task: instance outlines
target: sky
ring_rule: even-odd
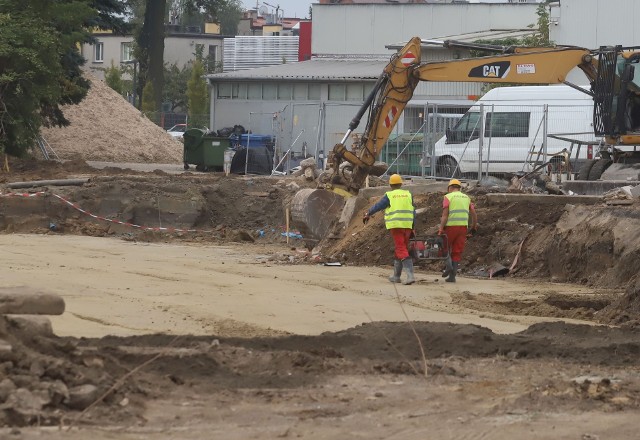
[[[275,7],[280,6],[279,15],[283,10],[284,17],[308,18],[308,12],[311,4],[318,1],[304,0],[275,0],[267,1],[266,5],[262,0],[258,0],[258,5],[259,7],[263,5],[271,12],[275,12]],[[256,9],[256,0],[243,0],[242,2],[247,9]]]

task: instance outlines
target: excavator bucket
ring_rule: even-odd
[[[292,225],[299,230],[304,237],[313,240],[322,240],[330,231],[333,226],[339,219],[345,202],[345,198],[335,192],[324,189],[317,189],[305,188],[296,193],[291,202],[291,217]]]

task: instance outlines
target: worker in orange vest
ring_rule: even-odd
[[[386,229],[388,229],[393,237],[395,247],[394,258],[394,274],[388,278],[392,283],[400,283],[403,268],[407,274],[407,278],[402,284],[409,285],[415,282],[413,263],[412,259],[409,254],[409,245],[410,239],[413,233],[415,214],[415,208],[413,204],[412,195],[408,190],[401,189],[403,182],[401,176],[397,174],[390,175],[389,183],[391,188],[373,207],[364,213],[363,222],[366,224],[371,216],[377,212],[385,209],[384,217]]]
[[[477,216],[474,205],[471,201],[468,195],[461,192],[461,182],[457,179],[451,179],[448,185],[448,192],[445,196],[443,202],[443,210],[438,233],[439,235],[446,234],[447,238],[450,261],[443,272],[443,277],[447,277],[446,282],[455,282],[459,263],[466,243],[469,225],[469,217],[471,217],[471,234],[475,233],[477,229]]]

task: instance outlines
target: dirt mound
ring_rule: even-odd
[[[614,302],[597,314],[598,320],[603,323],[640,328],[640,280],[635,285],[628,288],[623,296]]]
[[[182,162],[183,145],[174,139],[162,129],[144,116],[121,96],[102,81],[86,73],[91,82],[91,86],[86,97],[80,104],[63,107],[64,116],[72,123],[66,128],[42,128],[42,135],[61,160],[81,159],[87,161],[174,163]]]
[[[3,378],[0,384],[0,425],[9,426],[44,425],[59,425],[65,419],[68,424],[73,418],[72,414],[77,415],[95,402],[115,384],[116,380],[111,373],[122,369],[115,364],[103,353],[98,356],[95,352],[78,350],[76,342],[31,333],[28,329],[17,328],[0,315],[0,341],[3,341],[0,369]],[[101,403],[101,412],[111,413],[116,417],[128,418],[137,412],[123,400],[127,392],[131,390],[130,384],[115,388]]]
[[[329,332],[316,336],[295,336],[240,338],[219,338],[215,336],[173,336],[162,334],[128,337],[107,336],[99,339],[63,338],[32,333],[12,325],[0,316],[0,339],[5,341],[0,354],[3,379],[0,383],[0,426],[73,425],[91,423],[127,425],[141,420],[147,401],[164,396],[198,396],[223,394],[230,403],[237,392],[246,398],[245,392],[267,393],[277,390],[300,391],[303,395],[338,376],[354,375],[362,378],[382,375],[421,376],[424,371],[421,344],[425,351],[429,376],[445,376],[478,380],[478,364],[465,365],[465,360],[491,359],[491,371],[499,367],[510,375],[527,368],[523,361],[539,362],[540,366],[560,360],[591,369],[595,364],[600,372],[606,367],[627,368],[640,362],[640,335],[637,330],[567,324],[562,322],[537,324],[520,333],[510,335],[496,334],[481,326],[420,322],[379,322],[365,324],[339,332]],[[637,407],[640,390],[631,379],[623,388],[607,389],[606,395],[597,394],[593,401],[603,404],[623,401],[615,397],[625,396],[624,407]],[[558,403],[571,404],[585,396],[563,392]],[[548,364],[542,378],[557,377]],[[563,389],[574,386],[561,381],[556,384]]]
[[[479,225],[478,233],[468,240],[461,264],[461,272],[468,275],[486,276],[488,269],[496,264],[509,268],[518,257],[511,276],[550,278],[555,281],[580,283],[611,288],[626,287],[637,276],[635,266],[628,262],[640,260],[640,208],[635,206],[619,207],[584,205],[567,205],[563,203],[536,206],[526,202],[518,202],[490,205],[482,194],[475,199]],[[340,240],[328,239],[323,242],[323,252],[332,259],[351,264],[368,265],[392,265],[394,244],[385,228],[382,214],[378,214],[365,226],[359,221],[364,211],[375,202],[371,199],[367,206],[358,212]],[[416,221],[416,235],[436,234],[440,219],[442,194],[434,193],[414,197],[417,208],[427,208],[426,212],[418,215]],[[438,271],[441,263],[420,261],[419,266]]]

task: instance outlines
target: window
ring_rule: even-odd
[[[281,83],[282,84],[278,84],[278,100],[291,100],[292,96],[292,86],[291,84],[287,84]]]
[[[124,42],[126,43],[121,43],[121,61],[123,62],[132,61],[133,59],[133,44],[130,42]]]
[[[103,62],[104,60],[104,43],[99,42],[94,45],[94,62]]]
[[[335,101],[345,101],[346,91],[346,84],[329,84],[328,100]]]
[[[263,85],[263,89],[262,98],[264,100],[276,100],[277,96],[277,84],[273,83],[267,83]]]
[[[321,94],[321,88],[320,84],[319,84],[312,83],[308,84],[308,99],[311,100],[320,100]]]
[[[308,91],[307,84],[305,83],[295,83],[293,86],[293,99],[296,100],[306,100]]]
[[[363,86],[362,84],[346,84],[346,100],[349,101],[360,101],[360,102],[364,101]]]
[[[248,86],[248,99],[251,100],[261,100],[262,98],[262,84],[258,83],[250,83]]]
[[[208,55],[210,62],[215,64],[215,63],[217,60],[216,55],[217,51],[216,50],[217,46],[213,45],[209,45],[208,50]]]
[[[247,84],[245,83],[235,83],[234,85],[233,83],[232,94],[232,98],[235,99],[239,99],[246,100],[247,98]]]
[[[480,116],[480,112],[467,112],[451,130],[447,130],[446,137],[446,143],[464,143],[470,140],[477,139],[478,137],[478,127]]]
[[[219,83],[217,97],[220,99],[229,99],[231,98],[232,90],[232,84],[230,83]]]
[[[530,114],[529,112],[496,112],[492,113],[487,113],[485,121],[485,137],[528,137]]]

